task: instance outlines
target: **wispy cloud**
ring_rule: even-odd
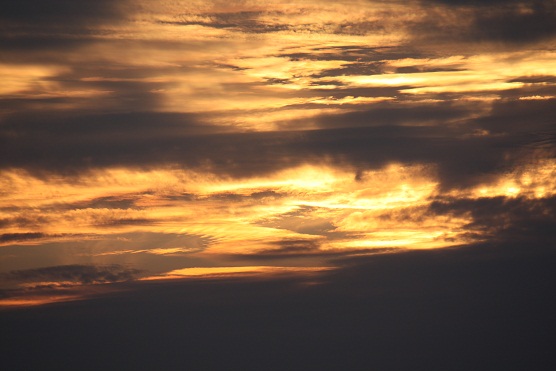
[[[10,280],[27,283],[44,282],[70,282],[74,284],[84,284],[105,283],[125,281],[134,278],[140,271],[136,269],[126,268],[118,265],[100,266],[76,265],[59,266],[22,270],[9,271],[4,277]]]

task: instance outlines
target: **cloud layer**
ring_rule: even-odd
[[[3,273],[74,267],[84,275],[72,277],[79,282],[88,274],[102,280],[120,273],[84,267],[128,266],[158,277],[182,269],[229,269],[255,266],[298,267],[328,267],[336,265],[336,258],[514,240],[549,241],[553,238],[556,155],[555,127],[556,81],[555,60],[556,5],[554,1],[356,1],[337,4],[328,1],[308,0],[295,4],[285,1],[159,1],[90,2],[57,0],[49,3],[27,0],[8,5],[0,16],[0,79],[0,259]],[[16,273],[10,285],[32,284]]]

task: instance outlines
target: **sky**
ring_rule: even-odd
[[[75,347],[74,357],[63,358],[71,370],[100,335],[126,343],[131,364],[178,367],[178,344],[186,345],[193,367],[221,369],[218,359],[249,367],[302,369],[367,369],[373,362],[364,344],[380,353],[374,364],[382,370],[415,367],[425,359],[453,366],[464,348],[476,355],[458,361],[463,369],[492,369],[494,357],[507,367],[547,368],[554,329],[556,241],[556,2],[552,0],[265,1],[177,0],[49,0],[8,0],[0,6],[0,310],[14,362],[21,362],[17,350],[29,347],[29,339],[52,332],[52,347]],[[47,366],[61,362],[46,342],[34,349]],[[129,343],[126,334],[139,334],[147,321],[143,337],[162,336],[164,346],[147,342]],[[95,367],[118,364],[107,342]],[[82,341],[66,327],[67,313],[89,337]],[[273,339],[287,348],[291,358],[273,352]],[[149,348],[157,361],[140,358]],[[274,337],[257,334],[256,328],[268,329]],[[243,334],[233,351],[234,334]],[[443,349],[444,359],[430,349]],[[293,339],[285,329],[299,332]],[[249,352],[251,362],[239,356]]]

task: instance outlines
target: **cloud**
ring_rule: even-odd
[[[91,238],[91,235],[80,233],[53,233],[31,232],[21,232],[19,233],[6,233],[0,234],[0,246],[29,245],[38,245],[55,241],[65,241],[76,240],[86,238]],[[3,224],[8,227],[23,227],[15,230],[24,230],[28,228],[31,230],[36,230],[41,228],[39,223],[37,223],[37,218],[31,222],[26,223],[24,217],[19,217],[19,218],[0,220],[0,227]],[[42,217],[42,223],[46,223],[47,217]],[[28,219],[34,219],[32,217]]]
[[[288,30],[291,26],[287,24],[270,24],[258,19],[266,13],[259,11],[241,11],[237,12],[217,13],[193,14],[181,14],[176,21],[161,21],[161,23],[182,26],[189,26],[196,25],[220,29],[228,29],[234,31],[245,33],[267,33]]]
[[[52,51],[62,52],[76,49],[85,45],[90,45],[96,41],[101,34],[99,27],[108,25],[114,26],[123,21],[133,7],[126,7],[127,1],[120,1],[116,2],[108,0],[91,1],[83,0],[55,0],[47,2],[36,0],[24,0],[20,1],[10,1],[4,4],[0,17],[0,47],[6,51],[6,58],[4,62],[11,60],[14,55],[22,56],[18,51],[30,53],[27,58],[32,60],[31,54],[37,56],[36,52],[46,52],[46,56]]]
[[[55,0],[51,1],[47,4],[39,0],[24,0],[5,4],[0,19],[12,27],[50,27],[46,29],[52,31],[69,27],[74,31],[77,29],[84,30],[88,27],[104,23],[110,23],[120,19],[124,15],[122,5],[108,0],[101,0],[93,2],[87,1]]]
[[[460,102],[466,92],[450,93],[450,89],[461,88],[457,79],[453,86],[443,87],[445,94],[413,95],[403,91],[419,88],[419,84],[365,87],[358,86],[352,80],[365,76],[390,84],[401,74],[419,75],[445,71],[468,73],[463,58],[453,65],[437,66],[432,53],[421,50],[419,44],[369,47],[359,43],[272,49],[260,59],[275,58],[272,63],[291,67],[290,78],[272,78],[263,74],[257,58],[243,57],[234,50],[229,59],[214,64],[233,66],[228,82],[203,85],[189,93],[174,78],[187,79],[187,88],[199,82],[189,80],[198,72],[214,72],[214,66],[202,68],[168,53],[170,48],[192,46],[164,40],[159,43],[128,42],[133,52],[149,50],[140,54],[157,55],[154,65],[135,63],[132,51],[124,60],[114,60],[114,49],[123,44],[112,40],[113,47],[88,49],[90,56],[100,52],[99,60],[70,64],[70,68],[31,82],[28,90],[16,97],[10,96],[0,102],[1,108],[7,112],[0,125],[0,138],[3,142],[1,168],[27,168],[35,173],[44,172],[76,173],[90,169],[123,166],[139,167],[176,166],[206,170],[239,177],[272,172],[320,158],[342,166],[377,167],[392,161],[438,163],[444,172],[461,172],[478,167],[478,173],[498,166],[509,151],[501,147],[522,144],[515,132],[526,125],[545,131],[551,124],[553,100],[495,103],[493,113],[468,121],[486,110],[482,105]],[[199,107],[201,97],[206,96],[209,107],[218,106],[213,100],[215,96],[224,100],[245,96],[247,101],[266,94],[271,102],[285,96],[295,102],[270,104],[268,108],[239,111],[235,108],[220,116],[203,112],[204,105],[194,113],[159,112],[186,105],[191,99],[191,107]],[[266,13],[260,10],[206,13],[208,21],[227,24],[263,18]],[[245,116],[259,123],[266,122],[270,114],[285,115],[276,125],[276,130],[293,131],[280,133],[246,133]],[[549,96],[554,88],[538,83],[536,89],[494,91],[503,97],[518,99],[517,94]],[[311,81],[298,92],[274,90],[277,81],[288,84],[300,76],[309,76]],[[453,137],[470,135],[475,129],[510,134],[508,139],[490,138],[457,140]],[[484,165],[476,165],[454,157],[476,146],[485,158]],[[326,138],[327,144],[312,143],[319,135],[295,129],[336,129],[340,131],[323,131],[322,138],[338,133],[338,139]],[[508,82],[534,85],[532,78],[524,75],[517,79],[508,77]],[[74,12],[75,7],[64,2],[57,2],[62,14]],[[327,67],[309,69],[307,61],[335,63]],[[81,97],[76,93],[87,89],[104,93],[91,97]],[[311,118],[288,116],[294,109],[312,114]],[[74,93],[60,96],[44,96],[53,90]],[[364,101],[369,97],[389,98],[392,102]],[[112,12],[110,6],[101,2],[98,12]],[[354,134],[353,153],[349,153],[347,139]],[[394,63],[416,58],[424,58],[401,66]],[[346,110],[349,97],[361,100]],[[325,107],[336,109],[333,114],[317,111]],[[453,126],[468,122],[470,130]],[[449,130],[429,127],[433,125],[450,126]],[[410,129],[405,126],[425,126],[429,128]],[[550,75],[545,75],[542,82],[550,82]],[[295,97],[314,98],[299,102]],[[433,156],[444,150],[448,156]],[[212,120],[220,120],[218,125],[208,124]],[[168,97],[175,100],[169,109]],[[54,81],[57,89],[49,89]],[[366,138],[370,144],[364,148]]]
[[[375,7],[365,7],[349,4],[336,5],[323,2],[310,2],[294,5],[279,2],[269,3],[264,6],[254,3],[242,2],[223,9],[213,8],[208,11],[200,11],[194,8],[191,12],[185,11],[171,17],[160,17],[159,23],[181,26],[199,26],[232,32],[247,34],[281,33],[349,35],[362,36],[377,33],[385,32],[388,25],[383,19],[393,17],[387,10],[375,9]],[[216,2],[208,2],[215,5]]]
[[[177,161],[181,154],[187,150],[187,142],[195,142],[194,136],[187,139],[187,134],[209,133],[216,129],[199,125],[191,115],[181,114],[145,112],[139,113],[87,115],[61,115],[51,111],[45,116],[36,114],[20,117],[12,117],[1,124],[0,130],[6,145],[2,150],[4,158],[2,162],[2,166],[26,167],[36,161],[36,167],[45,169],[58,167],[62,170],[95,167],[142,164],[166,162],[170,164]],[[66,153],[73,153],[69,158]]]
[[[419,39],[423,37],[430,40],[464,42],[491,42],[521,45],[527,43],[533,43],[552,38],[556,35],[556,2],[551,0],[545,1],[534,0],[524,1],[503,1],[495,0],[487,1],[434,0],[421,2],[426,15],[423,20],[415,22],[414,26],[410,27]]]
[[[476,122],[481,128],[496,133],[503,133],[513,135],[527,132],[532,133],[549,132],[554,131],[554,121],[556,117],[555,109],[556,105],[556,99],[545,99],[547,100],[527,101],[522,100],[514,101],[502,101],[494,103],[490,114],[480,118]]]
[[[270,244],[278,246],[274,248],[267,249],[257,253],[257,255],[269,255],[267,254],[274,255],[272,254],[281,255],[291,255],[296,256],[300,254],[308,254],[318,252],[320,246],[319,242],[315,240],[303,239],[291,240],[293,239],[284,239],[286,240],[277,241]]]
[[[23,306],[49,304],[59,302],[90,299],[96,296],[110,292],[114,284],[132,281],[139,277],[144,271],[115,264],[107,265],[85,265],[73,264],[29,269],[15,270],[0,274],[0,309]],[[101,287],[91,287],[100,284],[104,285]]]
[[[60,282],[75,285],[82,285],[105,283],[111,283],[133,280],[142,271],[135,269],[129,268],[115,264],[103,266],[83,265],[67,265],[39,268],[11,271],[5,274],[5,279],[22,283]]]
[[[306,163],[327,163],[334,166],[348,166],[355,169],[376,169],[394,162],[413,164],[420,163],[438,167],[440,180],[447,187],[466,187],[477,184],[490,176],[508,171],[530,151],[527,146],[539,139],[523,131],[524,127],[542,132],[550,130],[554,101],[548,100],[495,104],[492,113],[484,117],[470,120],[468,126],[406,126],[407,123],[442,119],[435,117],[435,108],[381,109],[318,117],[317,122],[322,130],[245,133],[210,134],[216,129],[197,124],[192,115],[148,113],[80,116],[65,118],[41,119],[34,117],[5,120],[0,129],[5,141],[0,162],[4,169],[14,167],[26,169],[35,173],[72,173],[108,167],[128,166],[136,168],[148,168],[158,166],[177,166],[241,178],[271,173]],[[445,118],[455,118],[468,112],[454,110],[448,105],[439,105],[439,116]],[[481,130],[505,135],[473,135]]]
[[[532,42],[554,37],[556,34],[556,3],[552,1],[533,1],[526,4],[527,8],[525,10],[507,6],[503,8],[488,12],[484,12],[478,13],[473,26],[473,30],[470,32],[471,36],[480,41],[485,39],[489,40],[521,43],[526,42]]]
[[[146,1],[23,0],[6,5],[0,16],[0,173],[0,259],[3,269],[0,295],[14,304],[45,303],[94,295],[96,300],[2,313],[0,327],[9,339],[6,364],[21,355],[15,368],[54,368],[57,363],[79,370],[87,358],[92,369],[119,368],[180,369],[186,361],[192,369],[259,368],[300,369],[452,369],[540,368],[533,363],[552,357],[554,325],[555,162],[556,158],[554,53],[551,48],[556,34],[554,1],[496,0],[333,1],[309,0],[296,4],[290,1],[163,0],[155,3]],[[185,275],[254,270],[256,275],[154,282],[140,281],[145,271],[159,276],[166,272]],[[302,268],[298,275],[270,274]],[[325,265],[336,270],[312,271]]]
[[[379,126],[392,126],[429,125],[465,119],[470,113],[469,108],[455,105],[449,102],[442,102],[430,104],[406,105],[386,102],[382,104],[376,104],[366,109],[353,112],[341,113],[337,115],[322,116],[317,119],[319,127],[323,128],[331,128],[354,127],[362,126],[366,127]]]
[[[277,246],[266,249],[259,250],[254,254],[236,254],[222,255],[225,257],[237,261],[265,261],[276,262],[280,261],[289,262],[295,261],[298,264],[312,264],[315,260],[319,261],[334,262],[350,256],[368,256],[378,254],[394,253],[401,250],[397,247],[373,248],[364,251],[360,248],[321,249],[321,241],[305,240],[284,240],[268,243]]]
[[[514,6],[517,4],[525,4],[538,3],[538,1],[534,0],[533,1],[529,0],[421,0],[422,3],[427,4],[435,4],[433,3],[441,4],[449,6],[460,6],[483,7],[490,7],[496,5],[504,4],[508,4]]]
[[[186,357],[188,366],[197,369],[224,369],[231,363],[245,370],[270,363],[279,370],[294,367],[310,370],[359,369],[371,364],[380,369],[445,369],[457,363],[462,369],[489,370],[499,367],[510,369],[532,366],[538,369],[551,369],[554,364],[553,347],[554,312],[556,307],[552,294],[556,288],[554,277],[555,254],[551,247],[532,253],[526,245],[510,251],[502,246],[478,244],[464,248],[376,255],[341,260],[339,269],[304,275],[254,275],[230,278],[142,281],[125,284],[126,290],[115,295],[96,296],[94,300],[2,312],[0,319],[3,331],[10,339],[5,346],[4,365],[34,369],[60,365],[82,365],[83,359],[89,359],[90,368],[180,368]],[[33,347],[28,349],[29,339],[33,339]],[[462,358],[462,348],[470,353]],[[72,326],[59,326],[71,320]]]
[[[46,237],[48,236],[43,233],[37,232],[33,232],[29,233],[5,233],[0,235],[0,244],[3,244],[15,242],[19,242],[31,240],[41,239]]]
[[[455,216],[470,215],[472,219],[471,223],[467,224],[464,228],[469,231],[469,235],[488,240],[509,243],[525,243],[534,245],[553,240],[556,236],[554,228],[556,224],[556,196],[537,199],[530,199],[523,197],[510,198],[500,196],[496,197],[485,197],[476,199],[456,198],[446,198],[433,201],[429,208],[433,214],[447,214]]]

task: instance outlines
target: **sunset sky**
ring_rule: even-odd
[[[278,304],[293,317],[293,298],[307,298],[307,308],[327,302],[338,316],[348,313],[365,325],[367,316],[352,307],[383,299],[392,323],[407,317],[400,307],[418,306],[423,314],[460,304],[450,293],[450,281],[481,307],[495,292],[503,297],[479,319],[469,317],[462,323],[491,324],[487,317],[515,299],[526,313],[525,295],[534,308],[555,309],[556,274],[550,270],[556,258],[556,2],[551,0],[392,0],[305,1],[141,0],[9,0],[0,5],[0,313],[14,329],[19,322],[38,321],[43,309],[59,320],[73,304],[84,319],[97,308],[155,302],[175,315],[182,304],[168,299],[180,291],[192,301],[186,305],[229,313],[225,293],[241,292],[238,306]],[[528,339],[549,346],[542,334],[530,330]],[[305,322],[298,318],[282,325],[304,329]],[[436,298],[428,312],[422,291]],[[549,332],[556,320],[539,317]],[[12,342],[14,349],[25,344],[26,335]],[[395,328],[391,339],[403,336],[405,330]],[[344,321],[331,321],[347,335]],[[364,351],[351,354],[364,365]],[[492,329],[493,343],[504,335]],[[419,328],[432,318],[416,318]],[[342,306],[341,295],[348,295],[351,301]],[[536,342],[533,351],[547,356]],[[532,328],[517,318],[518,328]],[[453,318],[440,317],[446,327]],[[33,336],[30,324],[23,333]],[[449,303],[437,304],[448,295]]]

